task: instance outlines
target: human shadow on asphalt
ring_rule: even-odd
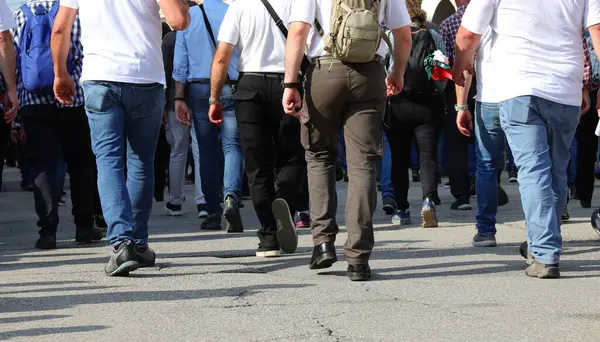
[[[31,315],[27,316],[13,317],[0,318],[0,324],[8,324],[23,323],[37,321],[42,320],[57,319],[62,318],[73,317],[70,315]]]
[[[83,293],[51,296],[29,297],[2,297],[0,304],[0,312],[7,313],[40,311],[61,310],[76,307],[81,305],[134,302],[157,302],[191,300],[201,299],[224,298],[243,298],[274,289],[295,289],[315,286],[308,284],[266,284],[262,285],[252,285],[241,287],[211,289],[189,290],[174,290],[162,291],[158,290],[146,291],[131,291],[96,293]]]
[[[88,326],[74,326],[70,327],[48,328],[36,328],[19,330],[0,332],[0,340],[4,340],[12,338],[23,337],[28,337],[30,338],[48,335],[57,334],[78,333],[96,331],[107,329],[109,328],[108,326],[96,325],[90,325]]]

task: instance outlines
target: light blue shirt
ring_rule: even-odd
[[[205,24],[202,12],[199,6],[193,6],[190,10],[191,22],[185,30],[177,32],[174,58],[173,73],[173,79],[180,83],[184,83],[202,79],[209,79],[212,62],[215,49],[211,41],[208,30]],[[220,0],[205,0],[204,5],[214,36],[216,42],[223,19],[229,6]],[[236,48],[231,60],[228,73],[231,80],[238,80],[238,75],[237,66],[238,52]]]

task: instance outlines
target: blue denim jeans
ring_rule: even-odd
[[[577,149],[578,151],[577,139],[573,139],[573,140],[570,145],[570,158],[568,166],[568,184],[571,185],[575,184],[577,172]]]
[[[382,198],[390,198],[395,199],[395,194],[391,179],[392,161],[392,157],[390,148],[387,136],[387,134],[384,134],[384,150],[382,159],[381,178],[380,182],[381,188]]]
[[[220,127],[210,122],[208,117],[210,90],[210,84],[189,84],[189,105],[193,114],[194,128],[198,143],[200,167],[200,172],[202,187],[205,196],[208,214],[221,214],[220,198],[230,196],[240,202],[241,196],[243,176],[243,156],[235,113],[235,103],[232,97],[232,92],[229,86],[224,86],[221,100],[223,107],[223,122]],[[224,157],[223,192],[221,195],[220,156],[219,149],[222,149]]]
[[[498,206],[498,173],[501,168],[503,157],[505,142],[505,136],[500,124],[500,113],[499,104],[495,103],[488,103],[476,102],[475,111],[475,139],[477,162],[476,176],[477,202],[476,226],[479,234],[483,236],[492,236],[496,234],[496,217]]]
[[[472,143],[468,145],[468,174],[471,178],[476,176],[477,168],[477,160],[478,162],[476,151],[476,147],[475,143]]]
[[[112,245],[116,246],[123,241],[130,240],[137,245],[147,245],[148,233],[148,222],[152,208],[154,180],[154,158],[165,102],[165,91],[162,84],[135,84],[99,81],[86,81],[83,86],[85,98],[85,106],[91,132],[92,148],[94,152],[98,169],[98,188],[105,220],[108,225],[107,237]],[[125,156],[127,160],[127,179],[124,170]]]
[[[579,120],[580,107],[560,104],[534,96],[520,96],[500,103],[501,125],[505,132],[519,170],[518,179],[527,226],[528,242],[533,256],[540,262],[546,264],[558,264],[562,248],[562,239],[560,227],[562,213],[565,207],[567,198],[567,175],[566,171],[569,159],[569,148],[574,136]]]

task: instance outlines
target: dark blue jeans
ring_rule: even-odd
[[[108,225],[107,237],[112,245],[116,246],[123,241],[130,240],[137,245],[146,245],[148,237],[148,222],[152,208],[154,185],[154,161],[162,114],[165,104],[165,91],[163,85],[157,83],[149,84],[138,84],[98,81],[86,81],[84,85],[85,105],[91,132],[92,145],[98,169],[98,188],[105,220]],[[125,153],[127,157],[127,177],[125,177]]]

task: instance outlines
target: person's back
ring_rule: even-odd
[[[177,29],[184,29],[189,21],[188,5],[180,0],[160,0],[160,8],[157,0],[120,1],[116,0],[62,0],[60,9],[53,27],[52,40],[52,50],[56,73],[54,89],[57,98],[62,104],[71,102],[72,85],[66,72],[66,56],[72,24],[79,10],[84,50],[83,83],[86,110],[90,127],[92,144],[98,168],[98,186],[105,219],[108,225],[107,237],[113,247],[105,271],[109,276],[124,275],[142,266],[155,264],[155,254],[148,246],[148,222],[152,206],[154,178],[154,158],[165,102],[165,77],[161,49],[162,28],[159,9],[163,10],[168,21]],[[127,158],[127,177],[125,173],[125,154]]]

